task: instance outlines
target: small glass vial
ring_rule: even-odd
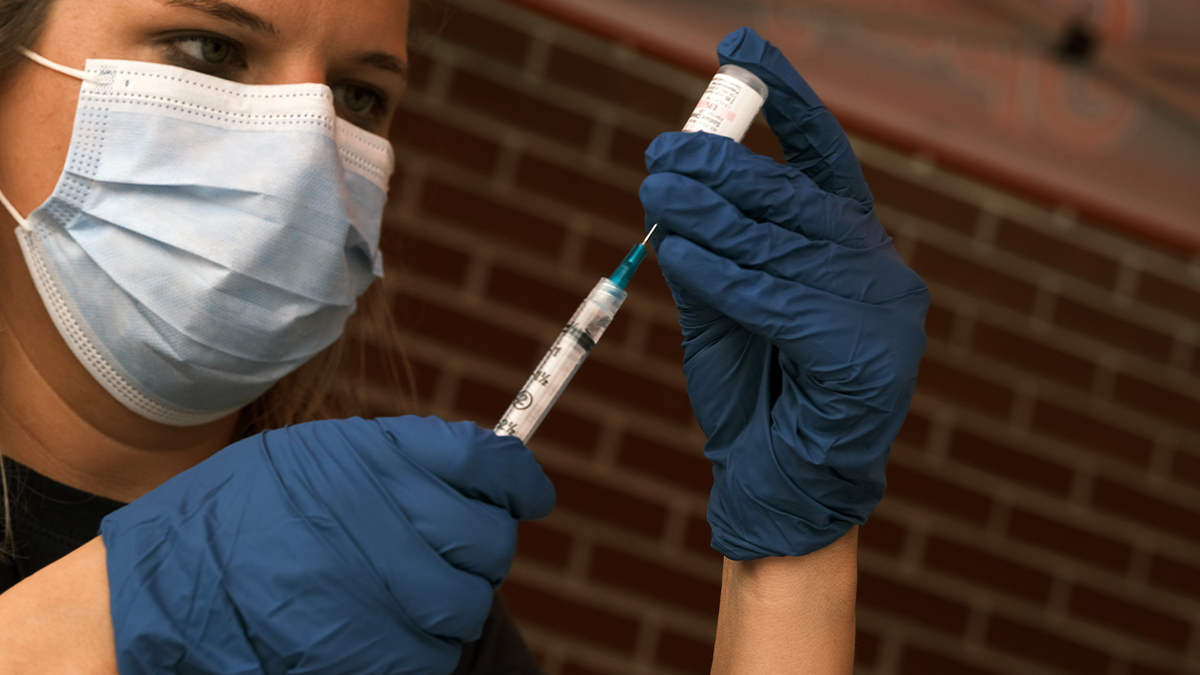
[[[768,97],[768,90],[762,80],[746,69],[735,65],[724,65],[718,70],[682,131],[689,132],[702,131],[728,137],[740,143]]]

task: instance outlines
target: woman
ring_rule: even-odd
[[[102,516],[242,437],[272,411],[279,422],[303,421],[279,416],[292,397],[313,395],[302,374],[263,401],[262,390],[335,339],[356,297],[374,277],[379,215],[391,159],[381,138],[403,88],[408,8],[404,2],[314,3],[228,5],[215,2],[82,2],[64,0],[9,7],[8,29],[26,29],[9,40],[32,51],[31,56],[7,50],[2,109],[4,156],[0,189],[11,203],[17,236],[3,236],[4,413],[0,449],[23,478],[27,495],[12,495],[22,505],[54,489],[77,501],[86,493],[98,497],[73,510],[78,519],[90,520],[91,540]],[[369,134],[342,127],[332,138],[284,126],[256,141],[259,126],[223,129],[226,138],[193,139],[187,145],[211,154],[215,167],[164,178],[148,165],[154,155],[128,147],[155,134],[178,151],[172,160],[198,167],[206,158],[180,147],[191,126],[166,129],[176,119],[127,119],[124,139],[113,121],[104,160],[110,168],[128,161],[138,167],[122,178],[98,177],[92,200],[130,213],[134,220],[83,212],[26,227],[38,205],[60,203],[65,193],[55,185],[81,179],[71,170],[89,147],[72,128],[85,117],[75,103],[90,85],[50,66],[79,66],[98,57],[169,65],[154,77],[196,72],[249,84],[330,83],[330,94],[293,87],[288,96],[313,96],[315,115],[335,112]],[[241,228],[239,262],[219,251],[181,251],[189,242],[148,240],[139,213],[168,221],[177,233],[196,224],[181,216],[164,217],[171,201],[150,184],[173,180],[195,186],[181,205],[193,214],[225,196],[275,202],[256,217],[208,213],[214,224]],[[378,174],[345,185],[356,193],[345,204],[305,203],[306,194],[287,191],[297,176],[255,178],[288,162],[287,150],[307,147],[305,159],[290,161],[310,186],[338,194],[338,172],[323,177],[313,172],[321,157],[370,153],[373,144],[385,150],[364,158]],[[22,615],[59,624],[33,638],[6,630],[13,642],[0,652],[20,662],[4,672],[61,672],[61,647],[38,654],[38,638],[59,641],[66,626],[38,594],[34,576],[33,610],[22,611],[20,586],[7,599],[6,624]],[[21,510],[16,566],[22,578],[77,544],[45,532],[55,514],[53,500],[39,500],[44,510],[30,518]],[[483,642],[493,665],[534,671],[532,660],[501,612],[495,613]],[[465,593],[473,622],[481,622],[491,603],[491,583],[479,577],[476,583],[444,584],[448,598]],[[471,625],[424,649],[424,659],[453,667],[458,655],[453,641],[479,638],[479,625]],[[248,328],[249,316],[227,319],[193,311],[195,303],[237,310],[235,299],[262,305],[264,318]],[[334,240],[331,255],[268,228],[281,220]],[[274,251],[303,245],[311,265],[306,275],[338,293],[286,275],[294,260],[278,260]],[[146,284],[138,266],[148,261],[185,272],[161,288]],[[264,143],[274,165],[245,167],[247,144]],[[245,90],[236,90],[209,102],[245,116]],[[324,232],[311,214],[338,211],[345,215]],[[178,312],[159,309],[166,290],[187,302]],[[511,553],[511,523],[498,539],[499,558]],[[110,649],[100,658],[80,655],[90,667],[112,665]],[[178,106],[198,105],[191,91],[176,91]],[[59,328],[74,323],[90,325],[83,338]],[[545,483],[532,459],[519,459],[527,473]],[[231,356],[246,341],[267,348]],[[137,299],[127,307],[110,299],[124,292]],[[251,330],[231,345],[220,340],[237,330]],[[83,608],[87,592],[71,593],[71,604]],[[152,81],[156,97],[169,97],[168,88]],[[286,335],[302,331],[311,338],[298,343]],[[158,668],[156,664],[131,665],[122,657],[122,668]],[[188,282],[223,274],[209,285]],[[270,326],[271,316],[288,316],[281,325]],[[544,503],[551,488],[539,484]],[[79,240],[61,236],[70,227]],[[292,546],[304,539],[291,532]]]
[[[0,670],[7,672],[450,672],[465,641],[501,646],[479,672],[522,650],[498,618],[484,624],[511,557],[517,519],[541,517],[553,506],[553,489],[523,446],[474,427],[405,417],[317,422],[238,439],[269,387],[331,344],[376,272],[379,217],[391,159],[383,134],[404,84],[408,3],[391,0],[57,0],[28,3],[23,28],[9,20],[0,44],[0,184],[17,237],[1,237],[0,452],[47,480],[127,506],[105,518],[98,537],[0,595]],[[707,434],[717,479],[710,513],[716,547],[736,562],[728,563],[715,667],[748,672],[802,663],[824,672],[848,672],[853,639],[854,531],[881,493],[883,458],[906,407],[923,341],[924,287],[899,261],[870,210],[870,195],[840,129],[782,57],[750,32],[723,42],[720,54],[758,72],[773,90],[766,111],[794,166],[779,168],[715,138],[664,134],[647,153],[652,175],[642,190],[649,218],[663,226],[654,243],[682,314],[690,397]]]

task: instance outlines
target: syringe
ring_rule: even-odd
[[[527,443],[591,350],[609,325],[627,296],[626,287],[646,255],[646,245],[656,225],[641,243],[634,246],[610,277],[600,279],[575,312],[493,431],[499,435],[512,435]]]
[[[656,224],[640,244],[634,246],[612,275],[599,281],[576,311],[494,429],[496,434],[515,436],[527,443],[609,324],[627,296],[625,289],[646,254],[646,245],[654,231]],[[726,136],[740,143],[767,98],[767,88],[761,80],[745,69],[730,64],[721,67],[705,92],[683,131],[701,131]]]

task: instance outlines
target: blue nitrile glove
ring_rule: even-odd
[[[543,517],[554,507],[554,489],[530,452],[515,438],[500,437],[473,424],[407,416],[369,421],[358,419],[312,422],[260,434],[234,444],[104,519],[100,530],[105,544],[118,665],[121,675],[174,673],[235,675],[451,673],[458,662],[461,642],[478,639],[492,603],[492,591],[506,576],[514,552],[517,520]]]
[[[708,514],[715,548],[732,560],[802,555],[830,544],[865,519],[884,494],[887,451],[907,412],[925,343],[923,324],[929,296],[923,281],[903,263],[872,210],[871,195],[847,139],[838,124],[783,56],[753,31],[743,28],[727,37],[717,49],[722,63],[739,64],[762,78],[770,90],[764,113],[783,145],[790,167],[757,155],[729,139],[704,133],[667,133],[654,140],[646,154],[650,174],[641,187],[648,225],[660,224],[652,243],[680,313],[688,393],[698,420],[708,439],[704,452],[715,466]]]

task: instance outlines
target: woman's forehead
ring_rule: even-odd
[[[238,29],[254,31],[284,43],[302,43],[359,49],[363,47],[401,49],[406,43],[410,5],[408,0],[54,0],[54,15],[70,16],[92,15],[99,25],[119,28],[151,21],[202,21],[209,25],[227,24]]]

